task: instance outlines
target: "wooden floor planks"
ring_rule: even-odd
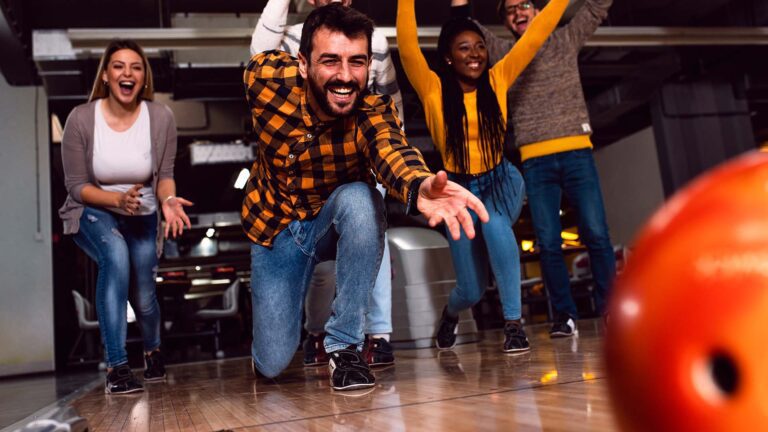
[[[397,365],[376,371],[377,386],[370,391],[335,392],[329,388],[327,368],[304,369],[297,360],[276,381],[253,378],[248,358],[215,361],[168,367],[167,382],[147,384],[145,393],[111,397],[98,388],[71,403],[87,419],[93,431],[202,431],[235,430],[239,431],[434,430],[468,431],[477,430],[615,431],[601,358],[602,330],[600,321],[581,321],[579,338],[550,340],[543,325],[527,328],[533,349],[530,353],[510,356],[500,352],[501,332],[489,332],[482,342],[458,346],[452,352],[429,349],[397,351]]]

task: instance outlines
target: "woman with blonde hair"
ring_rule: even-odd
[[[160,349],[160,312],[156,294],[155,277],[164,237],[179,235],[192,225],[183,208],[193,203],[177,196],[173,174],[177,135],[173,114],[167,106],[153,101],[154,92],[152,74],[146,55],[135,41],[115,38],[106,48],[97,73],[89,101],[74,108],[67,119],[62,140],[62,157],[68,196],[59,213],[64,225],[64,233],[72,235],[76,244],[98,264],[95,305],[107,363],[105,393],[116,394],[142,391],[143,386],[133,375],[128,364],[125,346],[127,328],[126,303],[129,299],[137,317],[144,343],[145,381],[165,379],[164,361]],[[158,209],[162,211],[166,226],[163,233]]]

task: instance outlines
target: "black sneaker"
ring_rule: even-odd
[[[112,371],[107,374],[105,386],[105,394],[125,394],[143,391],[143,386],[135,377],[127,364],[122,364],[112,369]]]
[[[505,325],[504,329],[505,339],[503,346],[503,351],[506,353],[516,353],[525,352],[530,350],[530,345],[528,339],[522,326],[519,322],[513,321],[508,321]]]
[[[448,315],[446,306],[443,310],[439,324],[436,339],[436,347],[439,349],[450,349],[454,347],[456,343],[456,338],[458,327],[458,317],[453,318]]]
[[[549,332],[551,338],[556,338],[569,337],[578,335],[578,330],[574,318],[567,314],[562,314],[564,315],[559,316],[553,325]]]
[[[393,349],[390,343],[385,338],[377,338],[367,337],[363,351],[367,362],[370,367],[385,366],[394,364],[395,360]]]
[[[355,345],[351,345],[345,349],[330,353],[329,358],[330,384],[333,389],[341,391],[352,390],[373,387],[375,384],[375,378],[371,373],[368,365],[362,353],[358,352]]]
[[[165,362],[164,357],[160,350],[156,350],[151,353],[144,355],[145,366],[145,370],[143,374],[145,382],[160,381],[166,379]]]
[[[317,336],[309,334],[303,343],[304,359],[304,367],[311,367],[322,366],[328,364],[328,355],[325,350],[323,342],[325,337],[324,333]]]

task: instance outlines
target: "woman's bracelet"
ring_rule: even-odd
[[[170,200],[176,197],[174,196],[176,195],[170,195],[163,200],[163,204],[167,203]]]

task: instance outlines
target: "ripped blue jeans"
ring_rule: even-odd
[[[131,303],[141,330],[145,351],[149,352],[160,346],[160,310],[156,295],[156,276],[158,260],[156,249],[157,215],[127,216],[117,214],[98,208],[86,207],[80,219],[80,228],[73,238],[76,244],[98,264],[95,305],[102,339],[105,349],[105,360],[108,368],[127,363],[126,343],[127,323],[127,300]]]

